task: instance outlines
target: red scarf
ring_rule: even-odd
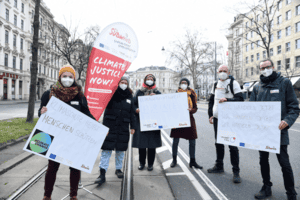
[[[142,87],[149,89],[147,90],[155,89],[156,87],[156,85],[154,85],[150,87],[148,86],[144,83],[143,82]]]

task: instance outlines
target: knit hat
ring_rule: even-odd
[[[126,80],[129,86],[129,77],[128,76],[124,76],[122,77],[121,78],[119,82],[123,81],[121,80]]]
[[[155,84],[156,80],[156,79],[154,75],[153,74],[149,74],[147,75],[146,75],[144,79],[144,83],[146,83],[147,76],[148,77],[152,77]]]
[[[67,72],[69,72],[73,74],[75,78],[76,73],[74,69],[71,65],[67,64],[69,65],[65,65],[60,69],[59,73],[59,77],[60,77],[62,73]]]
[[[189,87],[190,83],[190,81],[186,78],[181,78],[180,83],[179,81],[179,85],[180,85],[182,81],[186,81]]]
[[[223,64],[219,66],[218,71],[219,72],[221,70],[225,70],[226,68],[229,72],[229,69],[227,65]]]

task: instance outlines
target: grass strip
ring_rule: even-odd
[[[26,123],[26,118],[14,118],[16,119],[12,119],[0,121],[0,143],[7,143],[17,139],[23,136],[27,135],[31,133],[38,120],[38,118],[34,118],[34,122],[32,124],[30,123]]]

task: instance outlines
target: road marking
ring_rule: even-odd
[[[194,170],[199,176],[206,184],[211,190],[218,198],[218,199],[223,200],[228,200],[224,194],[216,187],[202,171],[198,169],[193,168]],[[179,152],[187,162],[189,162],[189,158],[179,146],[178,145],[178,150]],[[163,132],[164,137],[161,138],[167,138],[168,141],[172,143],[171,139],[168,135],[164,130],[161,130],[162,134]]]
[[[156,149],[156,153],[160,153],[166,150],[168,150],[166,146],[161,146],[163,147],[160,147]]]
[[[189,179],[194,186],[197,191],[202,198],[204,200],[212,200],[212,199],[209,195],[204,189],[193,175],[185,165],[179,157],[177,157],[177,162],[183,171]],[[172,149],[168,142],[166,141],[165,137],[162,137],[162,140],[167,147],[170,152],[172,152]]]
[[[186,173],[184,172],[179,172],[175,173],[166,173],[166,176],[175,176],[182,175],[186,175]]]
[[[293,131],[300,132],[299,130],[291,129],[288,130]]]
[[[169,160],[168,160],[162,163],[163,167],[164,170],[169,168],[171,163],[172,163],[172,159],[171,159]],[[167,148],[166,145],[165,147]]]

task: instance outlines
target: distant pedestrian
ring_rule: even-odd
[[[139,170],[143,170],[145,166],[146,161],[146,157],[147,157],[148,169],[148,171],[152,171],[155,158],[156,150],[157,147],[162,147],[161,134],[160,130],[150,131],[145,131],[141,132],[140,127],[140,122],[139,113],[140,111],[138,101],[138,97],[140,96],[153,95],[161,94],[161,92],[157,90],[155,82],[156,80],[154,76],[155,75],[149,74],[144,78],[144,82],[141,89],[137,91],[134,97],[134,103],[136,114],[137,127],[136,132],[133,137],[133,140],[132,147],[139,148],[139,160],[140,164],[138,168]]]
[[[218,103],[238,101],[244,101],[242,94],[240,86],[237,81],[234,80],[232,76],[229,76],[230,73],[227,65],[221,65],[218,70],[219,80],[214,84],[209,101],[209,110],[208,108],[209,122],[214,125],[215,136],[215,140],[216,152],[217,156],[216,163],[214,167],[207,170],[209,174],[210,173],[220,173],[224,172],[224,166],[223,162],[224,158],[224,144],[217,143],[218,121]],[[232,166],[233,174],[233,183],[241,183],[240,173],[239,175],[240,170],[239,165],[239,152],[238,147],[229,145],[230,153],[230,157]]]
[[[57,98],[81,112],[94,119],[89,110],[86,98],[82,92],[82,88],[76,83],[75,78],[75,72],[74,68],[70,65],[65,65],[60,69],[59,74],[59,78],[55,85],[51,89],[46,91],[43,96],[41,100],[41,104],[39,110],[39,117],[47,111],[47,107],[46,106],[52,96]],[[50,200],[56,178],[56,175],[60,165],[61,164],[54,161],[50,160],[48,162],[48,167],[45,178],[44,195],[43,200]],[[78,186],[80,178],[80,171],[71,167],[70,168],[70,200],[77,200],[77,196]]]
[[[289,158],[287,150],[289,143],[288,129],[292,126],[298,117],[300,112],[299,105],[297,98],[292,85],[291,81],[287,78],[282,77],[280,72],[274,71],[274,65],[271,59],[267,59],[260,62],[260,73],[261,71],[260,82],[254,86],[253,91],[250,98],[250,101],[277,101],[281,102],[281,121],[279,125],[279,129],[281,130],[281,134],[280,153],[276,154],[277,158],[282,170],[284,183],[288,200],[297,200],[296,194],[294,177]],[[270,180],[269,152],[259,151],[260,159],[260,164],[261,174],[263,181],[263,185],[261,189],[255,196],[256,199],[263,199],[268,197],[272,195],[271,187],[272,183]]]
[[[109,160],[111,156],[113,150],[115,150],[115,165],[116,169],[115,173],[118,178],[123,178],[123,172],[121,171],[124,157],[124,151],[127,151],[130,134],[134,134],[136,128],[135,111],[133,105],[133,101],[132,90],[128,87],[129,83],[129,79],[126,77],[122,77],[119,83],[118,87],[113,96],[109,102],[105,110],[103,120],[103,125],[109,128],[109,133],[106,137],[101,149],[102,149],[100,162],[99,166],[100,170],[100,176],[96,179],[95,183],[102,185],[106,180],[105,174],[109,166]],[[131,129],[129,134],[129,124]]]
[[[177,92],[186,92],[188,97],[188,102],[190,118],[191,127],[184,128],[180,128],[172,129],[171,132],[171,136],[169,136],[175,139],[173,139],[172,152],[173,160],[170,166],[175,167],[177,163],[177,156],[179,140],[181,138],[185,138],[183,139],[189,140],[189,149],[190,161],[189,166],[192,167],[194,166],[195,168],[202,169],[203,167],[197,164],[195,158],[196,142],[197,136],[197,132],[195,120],[193,116],[193,114],[197,112],[198,108],[197,107],[197,96],[194,90],[189,87],[190,83],[190,81],[186,78],[182,78],[179,83],[180,87],[178,88]]]

